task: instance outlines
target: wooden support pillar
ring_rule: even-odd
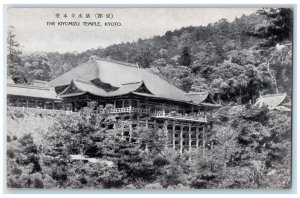
[[[180,134],[180,152],[182,155],[183,151],[183,123],[181,123]]]
[[[195,113],[194,112],[194,108],[195,107],[191,106],[191,114]]]
[[[44,103],[43,108],[46,109],[46,101],[44,101]]]
[[[28,108],[29,104],[28,106],[29,101],[28,103],[28,98],[26,98],[26,108]]]
[[[197,125],[196,130],[196,148],[200,147],[199,146],[199,128]]]
[[[204,125],[202,132],[202,151],[203,161],[205,162],[206,161],[205,150],[205,146],[206,132],[206,125]]]
[[[124,116],[121,116],[121,137],[123,140],[124,136]]]
[[[53,100],[52,104],[52,108],[54,111],[55,107],[55,102]]]
[[[35,108],[37,108],[38,101],[36,99],[35,102]]]
[[[132,138],[132,122],[129,126],[129,142],[131,142]]]
[[[77,101],[74,101],[74,104],[73,111],[77,111]]]
[[[125,100],[122,100],[122,108],[126,107],[125,106]]]
[[[145,100],[145,104],[146,108],[149,106],[149,102],[147,97]]]
[[[191,130],[191,123],[189,123],[189,135],[188,133],[189,137],[189,150],[190,152],[192,147],[192,143]]]
[[[163,116],[165,116],[165,105],[163,103],[162,106]]]
[[[113,105],[115,109],[116,107],[116,100],[112,101],[115,103]]]
[[[172,135],[172,144],[174,150],[175,148],[175,140],[176,142],[175,137],[175,132],[176,134],[175,127],[175,122],[174,120],[173,125],[172,132],[173,130]]]
[[[97,99],[96,101],[96,109],[98,109],[99,105],[99,101]]]
[[[153,122],[154,127],[153,125],[154,132],[155,131],[157,131],[157,127],[158,129],[157,124],[155,119]]]
[[[168,121],[166,120],[164,124],[165,136],[165,148],[169,147],[168,146],[169,139],[168,138]]]
[[[130,119],[129,132],[129,142],[131,142],[132,138],[132,114],[130,114]]]
[[[140,115],[137,115],[137,126],[140,126]]]
[[[146,126],[147,130],[149,127],[148,122],[148,118],[146,118]]]

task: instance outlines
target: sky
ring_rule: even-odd
[[[9,8],[7,18],[7,26],[14,26],[14,31],[17,41],[21,44],[23,53],[42,52],[80,52],[99,47],[106,47],[113,44],[136,41],[140,38],[143,39],[152,37],[156,35],[163,35],[166,31],[178,29],[189,26],[198,26],[216,22],[221,18],[225,18],[229,21],[233,21],[237,17],[244,15],[248,15],[256,12],[257,8]]]

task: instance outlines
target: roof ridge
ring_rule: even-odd
[[[201,94],[202,95],[210,93],[208,92],[189,92],[185,94],[188,95],[200,95]]]
[[[282,96],[287,94],[285,92],[283,93],[270,94],[262,95],[261,98],[270,97],[271,97],[274,96],[272,97],[278,96]]]
[[[178,89],[186,94],[188,92],[186,92],[180,88],[180,87],[176,85],[172,82],[169,81],[166,77],[158,75],[159,74],[152,73],[152,72],[145,69],[146,68],[142,68],[139,70],[142,70],[152,75],[157,77],[166,82],[174,87]]]
[[[95,85],[93,83],[84,81],[80,79],[75,79],[75,78],[72,80],[79,82],[88,84]]]
[[[123,83],[120,85],[126,85],[135,84],[142,83],[142,81],[138,81],[134,82],[129,82]]]
[[[94,60],[98,61],[97,60],[109,62],[119,64],[126,66],[133,67],[139,69],[139,68],[140,67],[135,64],[122,61],[114,60],[115,59],[102,58],[98,57],[98,58]]]
[[[47,90],[51,91],[51,88],[49,87],[42,87],[30,85],[18,84],[12,84],[8,83],[7,86],[14,87],[19,87],[33,89]]]
[[[92,66],[96,65],[94,66],[98,67],[98,64],[94,61],[96,60],[88,60],[88,61],[81,63],[73,67],[73,65],[71,69],[63,73],[49,81],[48,83],[51,85],[51,82],[57,80],[57,79],[62,77],[64,75],[70,72],[78,70],[78,68],[82,68],[87,67],[88,64],[88,67],[90,63],[91,64],[95,64],[93,65]]]

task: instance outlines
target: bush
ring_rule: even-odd
[[[160,167],[165,166],[169,164],[170,164],[169,160],[168,160],[161,156],[156,157],[153,161],[153,165],[156,166]]]
[[[195,179],[191,182],[190,186],[193,188],[199,189],[206,188],[206,187],[208,183],[207,181],[202,179],[197,178]]]

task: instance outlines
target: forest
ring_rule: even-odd
[[[24,54],[12,27],[8,30],[7,45],[8,74],[17,83],[31,84],[34,79],[48,81],[89,60],[94,57],[104,58],[137,64],[142,68],[158,75],[187,92],[193,91],[198,92],[207,91],[223,105],[213,113],[213,120],[210,124],[211,131],[206,138],[206,143],[204,147],[181,154],[164,146],[166,139],[164,130],[153,131],[145,128],[135,128],[134,135],[139,144],[126,141],[120,138],[119,128],[114,129],[110,128],[116,117],[109,115],[94,116],[89,112],[95,108],[93,101],[77,115],[56,116],[22,112],[7,112],[8,126],[18,126],[8,128],[7,139],[7,187],[12,188],[92,188],[161,189],[248,188],[289,188],[291,184],[291,115],[280,111],[270,111],[267,107],[259,108],[252,105],[260,94],[279,93],[286,92],[290,101],[292,97],[292,41],[293,35],[292,10],[284,7],[274,9],[260,9],[256,13],[238,18],[231,22],[224,18],[205,26],[191,26],[172,31],[168,31],[163,35],[89,50],[80,53],[76,52],[70,53],[49,52]],[[96,163],[90,163],[83,160],[71,160],[70,154],[81,153],[92,158],[101,159]],[[28,123],[41,123],[40,128],[32,129]]]
[[[292,61],[292,14],[291,9],[262,9],[251,15],[237,18],[232,22],[222,19],[206,26],[192,27],[184,27],[178,30],[168,31],[163,36],[156,36],[152,38],[112,45],[105,48],[91,49],[81,53],[62,53],[55,52],[33,53],[29,55],[23,55],[22,50],[14,32],[14,28],[10,27],[7,38],[8,48],[7,56],[8,64],[8,73],[16,83],[31,83],[33,79],[48,81],[87,61],[92,57],[105,58],[137,64],[158,75],[187,92],[192,91],[208,91],[226,103],[237,103],[244,104],[257,98],[260,93],[268,93],[285,92],[291,97]]]

